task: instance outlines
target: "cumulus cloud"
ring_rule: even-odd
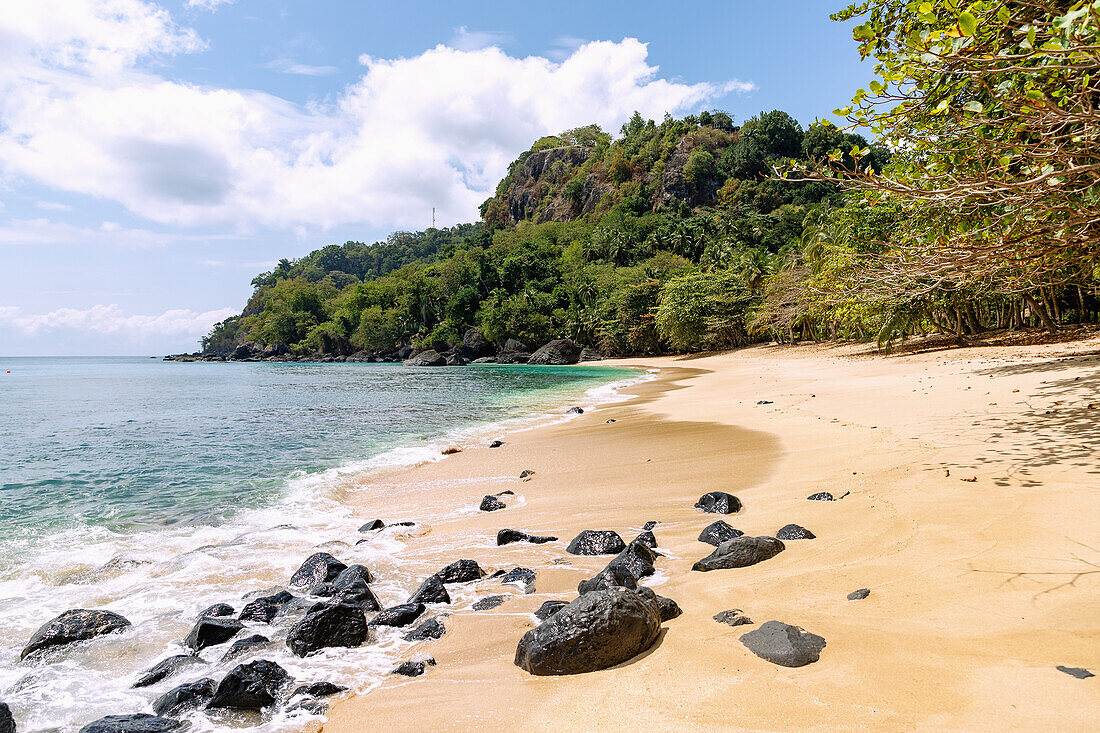
[[[8,306],[0,307],[0,328],[10,328],[25,336],[32,336],[46,332],[69,331],[107,335],[124,335],[131,339],[200,337],[208,333],[214,324],[236,313],[234,308],[224,308],[200,313],[185,309],[168,310],[157,315],[141,315],[127,314],[117,304],[91,306],[87,309],[62,308],[48,313],[38,314],[27,314],[20,307]]]
[[[457,50],[466,51],[477,50],[491,46],[505,46],[513,40],[511,34],[499,31],[471,30],[464,26],[454,29],[454,33],[447,45]]]
[[[9,180],[23,177],[56,189],[107,198],[152,221],[179,226],[214,226],[246,231],[258,226],[311,231],[352,224],[381,228],[420,226],[433,206],[441,224],[470,220],[516,155],[538,137],[594,121],[612,132],[636,109],[647,117],[697,109],[721,94],[754,90],[752,82],[684,83],[661,78],[643,43],[635,39],[579,43],[558,61],[539,56],[513,57],[497,47],[503,39],[461,28],[452,41],[410,58],[384,59],[362,56],[363,74],[328,103],[302,106],[260,91],[210,88],[168,80],[149,71],[147,59],[201,50],[203,44],[192,31],[176,26],[162,8],[141,0],[36,0],[0,17],[0,62],[0,107],[0,174]],[[82,8],[79,20],[53,25],[75,8]]]
[[[277,59],[266,64],[266,67],[284,74],[308,76],[325,76],[337,73],[339,70],[337,67],[328,65],[311,65],[299,63],[289,59]]]
[[[232,3],[235,0],[187,0],[187,6],[191,8],[199,8],[207,10],[214,10],[220,5]]]

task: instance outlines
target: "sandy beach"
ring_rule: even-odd
[[[526,566],[538,571],[533,594],[486,579],[475,585],[478,596],[507,594],[499,608],[474,612],[467,601],[447,610],[445,637],[417,645],[408,658],[433,657],[439,664],[417,679],[393,677],[377,690],[333,704],[325,733],[377,730],[745,730],[1094,730],[1100,711],[1100,677],[1078,679],[1056,669],[1057,664],[1100,672],[1100,338],[1068,344],[940,350],[883,356],[862,347],[757,347],[714,356],[616,361],[622,365],[659,369],[657,379],[631,388],[632,399],[595,408],[568,422],[502,436],[503,447],[467,446],[458,454],[404,472],[357,493],[365,521],[385,505],[387,521],[421,517],[428,511],[415,488],[434,485],[430,509],[475,505],[483,494],[512,489],[508,510],[472,512],[427,525],[408,545],[406,565],[426,576],[459,557],[473,558],[489,570]],[[651,519],[662,557],[649,584],[682,607],[650,651],[616,668],[570,677],[533,677],[512,664],[518,639],[538,622],[530,612],[549,599],[575,599],[577,583],[601,569],[609,558],[569,556],[564,545],[583,529],[614,529],[628,541]],[[692,508],[699,495],[715,489],[737,495],[745,509],[723,519],[749,535],[771,535],[790,522],[809,528],[817,539],[789,541],[780,555],[752,567],[701,573],[690,567],[713,549],[696,538],[717,517]],[[738,641],[743,634],[772,619],[803,627],[828,641],[818,663],[790,670],[756,657]],[[495,546],[495,533],[504,527],[557,536],[556,544]],[[756,624],[733,627],[713,621],[714,613],[741,608]],[[846,497],[833,503],[806,500],[819,490]],[[849,601],[846,594],[862,587],[872,591],[865,600]]]

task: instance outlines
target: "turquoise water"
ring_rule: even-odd
[[[240,608],[243,596],[284,583],[303,558],[323,547],[347,562],[365,563],[379,577],[372,587],[384,606],[403,602],[422,579],[423,568],[403,552],[411,537],[476,510],[481,491],[472,493],[467,507],[436,506],[429,486],[416,495],[415,528],[390,527],[359,544],[363,510],[387,517],[385,470],[441,458],[440,448],[453,442],[485,442],[505,427],[565,418],[569,405],[589,405],[612,397],[614,386],[639,378],[634,370],[599,367],[479,366],[427,369],[381,364],[174,363],[145,358],[1,358],[0,363],[0,619],[0,700],[12,706],[21,732],[72,731],[103,715],[150,711],[150,701],[186,676],[141,691],[129,688],[138,673],[174,653],[202,608],[222,601]],[[380,683],[409,645],[394,632],[358,649],[325,652],[302,660],[289,655],[281,641],[287,629],[259,624],[248,630],[274,639],[262,655],[283,665],[298,680],[328,679],[363,693]],[[19,663],[18,652],[40,625],[69,608],[105,608],[125,615],[134,626],[45,662]],[[225,723],[196,712],[191,718],[193,733],[217,730],[284,731],[301,726],[302,713]],[[216,646],[203,652],[210,665],[191,675],[220,677],[228,668]],[[524,502],[522,482],[515,475],[484,477],[485,483],[515,489],[514,505]],[[462,547],[494,545],[489,535],[466,538]],[[459,612],[475,599],[456,597],[451,607]],[[349,485],[348,474],[363,478]]]

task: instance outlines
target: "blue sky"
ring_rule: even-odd
[[[213,322],[241,308],[250,291],[250,279],[282,257],[296,257],[331,242],[379,240],[392,230],[426,228],[434,205],[441,225],[477,219],[477,209],[513,158],[539,136],[595,121],[614,132],[635,108],[652,118],[719,107],[741,121],[762,110],[785,109],[805,124],[845,103],[871,72],[861,66],[848,28],[827,19],[841,0],[735,1],[691,5],[651,2],[554,3],[356,2],[349,0],[38,0],[5,10],[0,27],[0,354],[156,354],[190,350]]]

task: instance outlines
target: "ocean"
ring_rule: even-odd
[[[139,674],[163,658],[186,651],[177,645],[206,606],[225,601],[240,610],[242,594],[271,588],[262,578],[287,577],[305,557],[327,542],[340,547],[354,518],[345,493],[349,478],[441,458],[443,446],[487,440],[502,429],[568,419],[567,407],[614,399],[618,389],[640,378],[637,371],[599,366],[551,367],[504,365],[417,369],[391,364],[170,363],[148,358],[26,358],[0,358],[0,619],[0,702],[10,704],[21,732],[73,731],[103,715],[148,712],[151,701],[173,686],[204,675],[217,679],[234,664],[218,662],[225,647],[205,649],[201,656],[212,665],[149,688],[130,689]],[[407,643],[392,635],[360,649],[327,650],[302,661],[276,643],[264,652],[301,681],[327,680],[363,691],[379,683]],[[103,608],[123,614],[134,627],[37,661],[18,662],[19,652],[40,625],[70,608]],[[355,551],[355,562],[394,569],[372,587],[385,606],[402,601],[412,580],[399,575],[403,528],[391,527]],[[291,714],[188,716],[193,731],[226,730],[278,731],[297,727],[311,718],[301,711]],[[245,631],[274,637],[279,630],[262,626]]]

